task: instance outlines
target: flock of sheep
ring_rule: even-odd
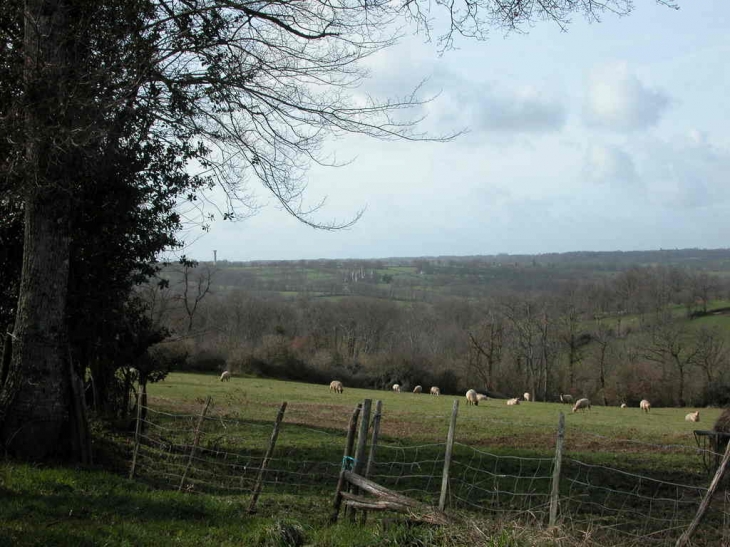
[[[479,402],[488,400],[487,395],[478,393],[473,389],[469,389],[466,394],[467,405],[471,405],[478,406]],[[591,401],[587,398],[579,398],[573,405],[572,410],[573,414],[579,410],[585,411],[591,409]],[[342,381],[334,380],[329,385],[329,390],[342,395],[344,389]],[[700,412],[696,411],[686,414],[685,420],[691,422],[700,422]],[[649,413],[652,404],[644,398],[639,404],[639,408],[646,413]],[[565,404],[569,404],[573,403],[573,399],[572,395],[566,394],[560,394],[560,401]],[[514,406],[520,404],[521,398],[510,398],[506,402],[507,406]],[[220,382],[231,380],[231,373],[226,370],[220,375]],[[437,386],[431,386],[429,394],[436,396],[440,396],[440,388]],[[530,392],[524,392],[522,399],[529,403],[532,399]],[[402,391],[402,386],[398,384],[394,384],[391,389],[398,394]],[[423,393],[423,387],[418,385],[413,389],[413,393],[418,394]],[[628,406],[624,403],[621,406],[622,410]]]

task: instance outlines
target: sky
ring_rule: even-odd
[[[262,207],[256,215],[239,221],[214,221],[206,233],[193,229],[185,233],[187,257],[211,261],[214,248],[220,261],[374,258],[453,255],[534,254],[558,252],[730,247],[730,34],[730,3],[726,0],[679,0],[679,12],[657,4],[652,0],[636,0],[634,13],[623,19],[606,14],[600,23],[589,24],[576,16],[566,33],[552,23],[538,23],[525,34],[494,34],[485,42],[458,40],[455,49],[439,55],[438,46],[414,35],[367,60],[371,75],[363,90],[382,98],[405,95],[426,78],[424,93],[438,96],[424,107],[423,129],[439,135],[467,128],[467,132],[448,143],[378,141],[361,137],[344,137],[326,143],[326,151],[351,162],[340,168],[310,168],[306,198],[311,204],[327,197],[317,219],[344,221],[364,209],[363,217],[351,228],[337,232],[317,231],[293,219],[252,183]]]

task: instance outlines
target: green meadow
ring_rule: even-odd
[[[131,434],[115,435],[110,442],[108,432],[99,431],[99,461],[94,469],[75,469],[3,463],[0,469],[0,545],[194,545],[322,545],[326,546],[393,545],[463,545],[470,543],[495,546],[602,545],[606,535],[589,540],[567,522],[561,534],[548,533],[541,523],[501,519],[484,511],[454,510],[455,522],[448,526],[416,525],[393,513],[375,514],[363,525],[342,517],[336,525],[328,524],[347,423],[354,407],[365,398],[383,401],[379,458],[387,470],[390,458],[407,457],[417,449],[418,459],[433,460],[434,481],[424,500],[434,502],[440,483],[441,461],[454,400],[459,400],[455,457],[474,466],[474,454],[500,458],[500,474],[533,473],[525,458],[553,457],[559,414],[565,413],[564,473],[568,476],[577,472],[573,459],[597,466],[594,479],[617,480],[613,468],[639,475],[707,487],[710,479],[695,448],[693,429],[710,429],[720,409],[701,409],[700,424],[685,422],[684,415],[694,409],[654,408],[647,415],[638,409],[594,406],[590,411],[571,413],[568,404],[532,402],[508,408],[503,400],[490,400],[468,407],[463,396],[444,394],[440,396],[347,388],[341,395],[329,391],[328,386],[235,376],[230,382],[220,382],[216,375],[173,373],[163,382],[149,386],[150,422],[169,426],[170,415],[187,415],[188,423],[194,424],[208,395],[212,398],[201,447],[228,435],[231,450],[240,449],[259,454],[265,449],[277,411],[284,400],[288,405],[274,455],[273,469],[278,461],[330,465],[328,474],[300,478],[298,486],[265,483],[255,516],[247,513],[250,494],[200,488],[178,493],[176,479],[169,482],[149,480],[143,464],[135,481],[127,479],[132,445]],[[547,495],[549,482],[530,481],[531,494]],[[616,536],[607,543],[631,545],[625,536]],[[395,487],[405,488],[415,485],[405,480]],[[589,518],[607,518],[589,513]]]

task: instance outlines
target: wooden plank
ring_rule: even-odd
[[[345,480],[357,486],[363,490],[376,496],[389,499],[410,507],[414,507],[426,505],[380,485],[368,479],[348,471],[344,472]]]
[[[449,480],[449,475],[453,449],[456,421],[459,405],[458,400],[454,400],[453,405],[452,412],[446,446],[445,457],[440,497],[438,506],[440,511],[444,511],[446,502]]]

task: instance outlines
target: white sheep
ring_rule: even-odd
[[[589,399],[585,398],[580,398],[575,404],[572,409],[573,414],[579,410],[583,410],[584,411],[587,409],[591,410],[591,404]]]
[[[418,394],[422,393],[422,387],[421,385],[417,385],[413,390],[413,393]]]
[[[329,390],[339,394],[343,393],[343,385],[341,381],[339,381],[334,380],[330,383]]]
[[[484,394],[478,393],[477,396],[477,400],[480,401],[488,401],[488,396]]]
[[[528,402],[532,401],[531,400],[531,396],[529,392],[525,392],[523,396],[524,400]]]
[[[626,403],[622,403],[620,406],[621,410],[622,409],[628,408],[627,407]]]
[[[473,405],[478,406],[478,402],[477,393],[474,389],[469,389],[466,393],[467,404],[469,405]]]
[[[572,395],[568,394],[560,394],[560,401],[565,404],[571,404],[573,403],[573,399]]]
[[[439,396],[440,394],[440,388],[436,386],[432,386],[430,389],[430,394],[435,396]]]
[[[651,408],[651,405],[649,401],[645,399],[642,399],[640,403],[640,409],[646,412],[648,414]]]
[[[694,422],[699,422],[700,420],[700,413],[701,412],[697,411],[696,412],[688,413],[685,417],[685,421]]]
[[[521,404],[520,403],[520,399],[518,398],[512,398],[508,400],[507,400],[506,404],[509,406],[513,406]]]
[[[221,382],[226,381],[230,381],[231,377],[231,373],[227,370],[221,374],[220,379]]]
[[[392,386],[392,390],[395,392],[400,393],[401,391],[401,387],[399,384],[395,384]]]

